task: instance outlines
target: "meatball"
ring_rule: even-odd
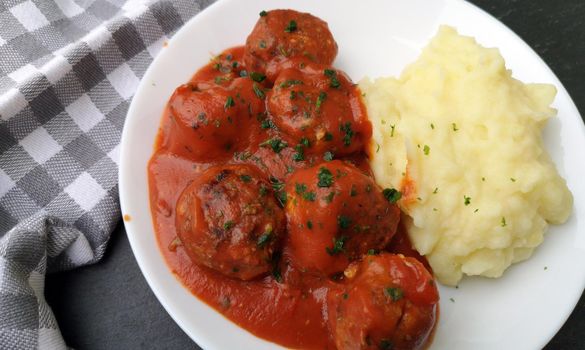
[[[258,114],[264,114],[264,96],[258,97],[255,92],[259,87],[251,80],[247,78],[237,78],[228,86],[215,86],[202,90],[190,84],[184,84],[176,89],[169,102],[169,114],[173,121],[169,126],[173,129],[168,134],[174,136],[166,141],[170,150],[175,153],[197,161],[203,161],[232,156],[233,152],[246,147],[248,140],[246,136],[246,131],[258,118]]]
[[[337,45],[330,31],[326,22],[310,14],[289,10],[274,10],[267,12],[263,11],[258,21],[246,41],[244,57],[244,62],[249,71],[262,72],[275,71],[269,67],[285,60],[296,57],[304,57],[313,62],[331,65],[337,54]],[[273,76],[269,74],[269,80],[273,80]]]
[[[288,236],[287,246],[291,256],[291,262],[301,269],[307,271],[314,271],[328,275],[343,271],[350,262],[357,259],[370,250],[378,250],[384,248],[396,232],[400,211],[396,205],[388,201],[373,180],[352,165],[336,160],[305,169],[297,170],[289,179],[286,186],[287,202],[285,210],[287,218]]]
[[[176,212],[176,225],[178,235],[189,256],[194,263],[208,267],[228,276],[244,280],[249,280],[264,274],[271,269],[272,256],[279,247],[282,236],[285,231],[285,216],[282,209],[278,206],[271,190],[271,186],[258,169],[250,165],[226,165],[209,168],[183,191],[177,203]]]
[[[315,154],[329,151],[337,155],[346,155],[363,149],[364,144],[371,134],[371,126],[361,106],[359,94],[347,76],[342,72],[324,65],[307,65],[302,68],[291,68],[282,70],[275,81],[274,88],[267,95],[267,111],[274,123],[282,133],[290,137],[295,144],[304,141],[308,146],[306,152]]]
[[[431,333],[436,320],[436,311],[438,300],[438,291],[430,273],[415,259],[387,253],[374,256],[365,256],[361,262],[352,264],[345,272],[347,280],[340,291],[332,292],[328,295],[328,307],[330,332],[338,349],[379,349],[410,350],[423,348]]]

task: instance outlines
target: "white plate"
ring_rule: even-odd
[[[551,339],[567,318],[581,295],[585,282],[585,230],[579,219],[585,218],[585,208],[582,201],[585,197],[585,172],[582,153],[585,148],[585,128],[576,107],[559,81],[547,66],[523,41],[498,21],[470,4],[458,0],[362,1],[296,1],[272,0],[248,1],[226,0],[213,5],[187,23],[174,37],[149,68],[141,82],[128,113],[122,139],[120,177],[120,193],[122,212],[131,216],[133,220],[125,223],[130,242],[139,265],[150,286],[162,304],[177,323],[193,340],[205,349],[275,349],[276,345],[257,338],[232,323],[196,298],[175,279],[163,260],[155,240],[149,205],[146,169],[164,105],[174,89],[208,61],[211,53],[218,53],[227,47],[242,44],[263,9],[291,8],[312,13],[327,21],[339,45],[339,53],[335,64],[356,80],[364,76],[397,75],[407,64],[416,58],[420,50],[435,33],[440,23],[456,26],[462,34],[475,36],[483,46],[498,46],[516,78],[529,82],[544,82],[556,85],[559,92],[554,104],[559,111],[557,118],[549,123],[544,133],[547,148],[575,197],[574,211],[568,223],[550,229],[542,245],[530,260],[510,268],[502,279],[495,280],[468,278],[457,289],[440,287],[441,315],[432,349],[540,349]]]

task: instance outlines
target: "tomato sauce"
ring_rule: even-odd
[[[164,111],[154,153],[148,165],[150,204],[159,247],[171,271],[193,294],[229,319],[257,336],[291,348],[316,349],[338,349],[341,343],[332,335],[328,299],[346,294],[344,267],[364,254],[375,254],[385,251],[416,258],[429,268],[425,260],[412,249],[405,230],[401,224],[393,240],[400,213],[397,207],[385,204],[384,196],[373,181],[364,148],[369,142],[372,132],[358,88],[341,72],[306,58],[279,57],[278,62],[267,64],[275,75],[280,70],[274,64],[283,64],[281,78],[270,78],[247,69],[245,62],[248,48],[236,47],[224,51],[196,73],[187,84],[177,88]],[[274,246],[282,248],[270,273],[254,278],[238,279],[204,265],[195,263],[183,240],[178,236],[176,207],[185,188],[215,167],[239,164],[255,167],[274,186],[282,184],[287,201],[281,204],[288,215],[288,236]],[[323,257],[305,254],[303,240],[314,228],[303,218],[301,224],[292,227],[291,222],[300,211],[304,215],[319,214],[323,219],[313,225],[326,235],[329,227],[343,226],[343,214],[326,218],[331,202],[350,214],[364,210],[361,214],[351,217],[354,229],[361,220],[380,221],[381,232],[391,232],[389,236],[368,233],[370,226],[362,225],[363,232],[349,233],[341,237],[324,240],[318,251]],[[348,167],[348,180],[333,176],[336,185],[325,186],[310,173],[328,169],[339,174]],[[313,112],[319,124],[299,127],[291,132],[281,132],[291,119],[295,128],[306,119],[298,119],[299,108],[305,111],[304,117]],[[431,306],[438,298],[434,287],[417,296]],[[307,261],[321,261],[325,268],[309,266],[299,257],[304,254]],[[341,240],[340,252],[355,251],[355,256],[338,254],[336,239]],[[277,110],[279,115],[291,115],[284,121],[273,118]],[[354,190],[353,180],[366,185]],[[344,180],[351,189],[351,193],[341,188]],[[231,229],[232,223],[224,222],[225,232]],[[285,101],[270,108],[270,103],[279,100]],[[434,306],[427,309],[433,312],[429,317],[434,320]],[[303,76],[310,80],[298,83]],[[291,105],[283,110],[282,103]],[[369,193],[372,186],[378,192]]]

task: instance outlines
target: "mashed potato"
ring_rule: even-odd
[[[401,188],[404,194],[400,204],[408,216],[409,235],[414,246],[421,254],[426,255],[438,279],[444,284],[455,285],[464,274],[498,277],[513,263],[527,259],[541,242],[548,223],[558,224],[566,220],[572,209],[572,196],[543,147],[541,132],[548,118],[554,117],[557,111],[550,107],[556,93],[554,86],[543,84],[525,84],[513,78],[498,50],[480,47],[473,38],[461,36],[451,27],[442,27],[416,62],[406,68],[399,79],[383,78],[372,81],[364,79],[360,85],[374,130],[371,163],[378,183],[384,187]]]

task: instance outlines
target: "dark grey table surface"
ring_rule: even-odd
[[[120,223],[114,233],[107,253],[102,262],[95,265],[48,276],[45,294],[55,313],[67,344],[78,349],[200,349],[171,319],[152,293],[138,267],[129,245],[123,225]],[[585,112],[585,0],[474,0],[471,1],[499,19],[526,41],[548,64],[566,87],[581,113]],[[585,297],[582,297],[573,313],[557,335],[551,341],[545,349],[585,349]]]

